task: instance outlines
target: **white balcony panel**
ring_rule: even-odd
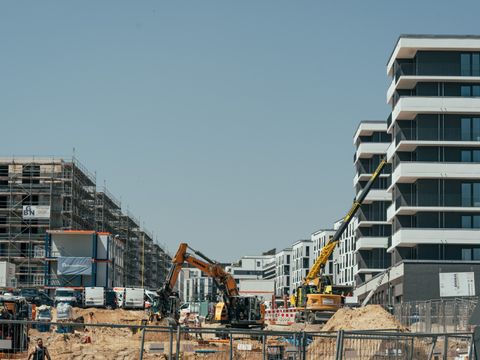
[[[414,119],[417,114],[422,113],[451,113],[474,114],[480,114],[480,98],[474,97],[422,97],[402,97],[397,103],[392,112],[392,123],[396,121],[397,119],[408,120]]]
[[[391,201],[392,199],[392,194],[383,189],[372,189],[367,195],[364,201],[364,203],[370,203],[376,201]]]
[[[390,163],[394,155],[396,150],[395,144],[396,143],[392,141],[389,145],[387,149],[387,153],[386,154],[388,163],[389,161]]]
[[[387,130],[387,126],[386,122],[382,122],[378,121],[377,122],[371,121],[365,121],[360,123],[355,133],[353,140],[353,144],[356,144],[357,141],[359,136],[369,136],[373,134],[373,132],[383,132]]]
[[[396,211],[395,206],[395,202],[391,202],[393,203],[387,208],[386,217],[387,215],[387,221],[391,222],[392,221],[394,216],[395,216]]]
[[[381,154],[385,154],[390,144],[391,143],[382,143],[364,142],[359,145],[356,152],[356,156],[357,162],[359,158],[369,158],[373,156],[374,155]]]
[[[407,183],[413,183],[415,180],[425,178],[440,178],[463,179],[478,179],[480,172],[480,164],[472,163],[441,163],[419,162],[401,162],[392,173],[392,185],[398,182]]]
[[[393,96],[396,90],[401,89],[412,89],[416,86],[418,82],[446,82],[465,83],[480,82],[480,77],[474,76],[438,76],[416,75],[401,75],[397,81],[393,79],[387,91],[387,103],[390,104]]]
[[[357,239],[356,244],[356,250],[367,250],[375,248],[385,248],[385,250],[388,246],[388,238],[386,237],[361,237]]]
[[[398,246],[410,247],[419,244],[454,244],[469,245],[478,244],[480,236],[480,229],[433,229],[413,228],[399,229],[392,237],[392,244],[389,251]]]

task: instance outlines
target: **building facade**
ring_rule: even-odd
[[[290,284],[291,282],[290,290],[290,294],[294,294],[296,288],[301,285],[308,272],[313,264],[313,242],[310,240],[299,240],[292,245],[292,256],[291,271]]]
[[[335,231],[333,230],[319,230],[311,234],[311,240],[313,244],[313,263],[318,258],[324,246],[329,242],[330,238],[334,235]],[[333,281],[334,269],[334,259],[338,257],[335,255],[339,252],[336,248],[326,265],[323,272],[327,276],[331,276]]]
[[[391,171],[391,165],[387,164],[369,192],[357,214],[354,229],[355,233],[354,254],[354,267],[353,272],[355,283],[358,285],[370,279],[390,266],[390,255],[387,251],[389,238],[391,234],[391,224],[387,221],[386,210],[391,204],[392,194],[387,191],[388,183]],[[381,161],[385,158],[388,148],[391,142],[391,134],[387,133],[387,121],[362,121],[356,130],[353,141],[356,148],[354,159],[354,164],[356,172],[354,179],[354,185],[357,199]]]
[[[290,295],[291,267],[292,253],[292,248],[287,248],[278,252],[275,256],[275,296],[280,297],[286,296]]]
[[[19,287],[43,287],[45,283],[45,235],[47,230],[81,230],[109,232],[120,246],[118,251],[124,253],[124,258],[111,266],[116,268],[115,274],[124,278],[122,285],[141,286],[140,260],[141,256],[139,239],[140,225],[131,215],[122,213],[120,204],[105,188],[97,189],[95,176],[76,159],[25,157],[0,158],[0,260],[15,263],[16,273],[16,280]],[[152,285],[152,289],[165,278],[167,261],[163,261],[161,273]],[[144,268],[149,268],[151,264],[144,263]]]
[[[392,165],[391,183],[388,188],[392,195],[393,203],[387,210],[387,218],[392,224],[392,234],[387,249],[391,256],[392,266],[385,276],[378,276],[356,290],[360,300],[372,288],[375,292],[375,301],[389,304],[412,300],[413,295],[417,296],[405,279],[416,265],[420,272],[423,266],[429,265],[435,275],[428,286],[436,289],[431,295],[440,294],[438,276],[450,272],[470,272],[480,259],[480,159],[480,36],[424,36],[400,36],[387,65],[387,73],[393,79],[387,93],[387,101],[393,107],[388,121],[388,132],[394,137],[387,151],[387,156]],[[431,296],[424,291],[422,295]]]

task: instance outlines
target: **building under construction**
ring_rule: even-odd
[[[95,175],[90,172],[75,158],[70,159],[60,158],[13,157],[0,159],[0,261],[7,261],[15,264],[17,287],[44,287],[45,235],[47,230],[93,230],[111,233],[117,239],[124,242],[124,258],[115,260],[117,276],[124,277],[123,286],[144,286],[148,288],[156,288],[163,281],[169,265],[169,257],[161,247],[154,243],[153,236],[140,227],[140,222],[129,213],[122,213],[120,202],[111,195],[106,188],[97,191]]]

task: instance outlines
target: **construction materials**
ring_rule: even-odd
[[[5,288],[14,287],[16,286],[15,269],[15,264],[8,262],[4,261],[0,261],[0,287]]]

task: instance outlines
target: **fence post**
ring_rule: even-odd
[[[265,334],[263,334],[262,337],[262,359],[265,360],[267,359],[267,348],[266,339],[267,341]]]
[[[469,359],[473,360],[474,358],[473,359],[474,347],[474,337],[473,333],[470,340],[471,342],[469,348],[468,355],[468,359]]]
[[[170,325],[169,330],[169,336],[170,334],[169,343],[169,360],[173,360],[173,329]]]
[[[181,333],[181,328],[179,325],[177,328],[176,346],[176,360],[179,360],[180,356],[180,351]]]
[[[431,360],[433,357],[434,350],[436,345],[437,340],[437,336],[434,336],[432,340],[432,345],[429,355],[428,360]]]
[[[412,335],[411,344],[410,352],[409,356],[409,360],[413,360],[414,358],[414,351],[415,339]]]
[[[230,347],[229,352],[230,352],[229,356],[230,360],[233,360],[233,336],[232,332],[230,332],[229,341]]]
[[[344,330],[340,330],[337,332],[336,347],[335,360],[342,360],[343,358],[343,346]]]
[[[443,360],[448,360],[448,336],[446,335],[444,335],[444,343],[443,356]]]
[[[302,333],[302,356],[303,360],[305,360],[307,359],[306,355],[307,345],[307,336],[304,330]]]
[[[145,325],[143,325],[142,330],[141,340],[140,351],[139,360],[143,360],[144,348],[145,336],[146,328],[145,330]]]

